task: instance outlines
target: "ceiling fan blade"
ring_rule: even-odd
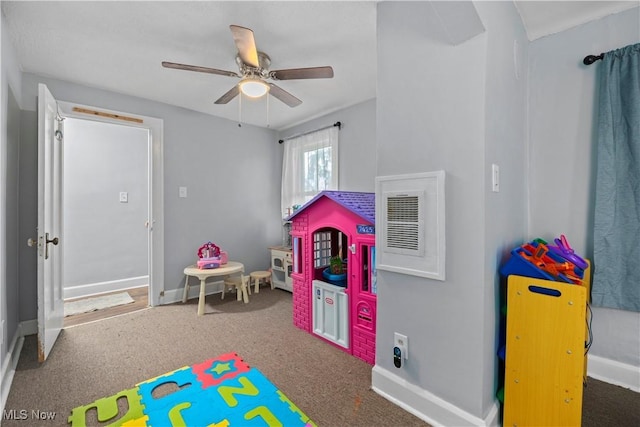
[[[331,66],[323,66],[321,67],[300,68],[276,70],[270,72],[270,76],[275,79],[280,80],[307,79],[328,78],[332,78],[334,75],[333,70]]]
[[[240,57],[245,64],[255,68],[259,68],[259,63],[257,50],[252,29],[247,28],[235,25],[229,25]]]
[[[215,104],[226,104],[234,98],[239,94],[239,85],[236,85],[223,95],[217,100],[216,99]]]
[[[240,75],[234,72],[230,71],[222,70],[206,67],[189,65],[163,61],[162,66],[166,68],[170,68],[183,70],[200,72],[212,74],[228,76],[233,77],[241,77]]]
[[[295,107],[301,104],[302,101],[283,89],[276,85],[272,83],[268,83],[270,87],[270,94],[284,103],[290,107]]]

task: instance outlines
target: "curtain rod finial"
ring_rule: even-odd
[[[604,56],[604,54],[599,54],[601,55],[590,55],[586,56],[583,60],[583,64],[586,65],[590,65],[597,61],[598,60],[602,60]]]

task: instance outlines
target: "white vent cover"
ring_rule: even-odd
[[[445,280],[445,240],[444,171],[394,176],[385,176],[376,178],[376,224],[378,253],[377,257],[378,269],[441,280]]]
[[[383,195],[384,201],[386,228],[384,247],[388,252],[420,256],[424,254],[424,239],[419,238],[424,234],[424,222],[419,213],[424,209],[424,192],[409,192],[405,193],[387,192]]]

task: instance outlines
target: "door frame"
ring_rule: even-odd
[[[149,306],[155,306],[160,305],[160,300],[164,293],[164,210],[163,139],[163,119],[146,116],[64,101],[58,101],[61,116],[85,120],[129,126],[146,129],[149,131],[148,182],[149,195],[148,242],[149,264],[148,268],[149,276]],[[92,114],[81,111],[91,111],[98,112],[101,114]]]

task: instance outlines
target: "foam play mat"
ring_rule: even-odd
[[[206,427],[273,426],[316,426],[309,418],[257,369],[249,366],[235,353],[228,353],[199,364],[184,367],[138,384],[132,388],[73,409],[68,419],[72,427],[95,425],[132,427],[199,426]]]

